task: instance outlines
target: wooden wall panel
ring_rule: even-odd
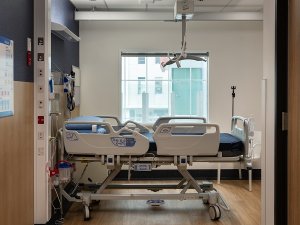
[[[34,162],[33,158],[34,148],[34,129],[33,118],[34,114],[33,107],[34,94],[33,83],[25,82],[14,82],[15,98],[15,112],[13,117],[0,118],[0,201],[0,225],[33,225],[33,220],[34,178]]]
[[[288,225],[300,225],[300,219],[299,215],[300,209],[300,139],[300,0],[290,0],[289,3],[289,70],[289,74],[288,78],[289,85],[288,106],[289,120],[288,127],[289,125],[288,136]]]

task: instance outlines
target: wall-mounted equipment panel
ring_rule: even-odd
[[[13,115],[14,111],[14,42],[4,37],[0,36],[0,117],[4,117]]]

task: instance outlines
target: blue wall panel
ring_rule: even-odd
[[[33,0],[0,0],[0,35],[8,38],[14,41],[14,80],[17,81],[33,82],[33,65],[27,67],[27,38],[31,38],[33,44]]]
[[[52,62],[52,71],[62,71],[70,74],[72,64],[79,67],[79,42],[71,42],[63,40],[52,34],[51,40],[52,44],[51,48]],[[51,5],[52,3],[51,18],[52,22],[60,23],[64,25],[74,33],[79,36],[79,22],[74,20],[74,16],[75,8],[69,0],[52,0]]]

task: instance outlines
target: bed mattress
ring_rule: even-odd
[[[221,151],[223,157],[233,157],[238,156],[243,154],[244,150],[244,145],[242,141],[238,138],[228,133],[220,133],[220,140],[219,151]],[[143,135],[147,137],[149,141],[149,149],[147,153],[157,155],[157,148],[154,140],[153,139],[153,134],[151,133],[143,133]]]
[[[233,157],[238,156],[243,154],[244,150],[244,146],[243,141],[236,137],[228,133],[220,133],[220,137],[219,152],[221,151],[223,157]],[[141,133],[145,136],[146,136],[149,141],[149,149],[147,152],[147,154],[157,155],[157,147],[155,142],[153,138],[153,133],[149,132],[145,133]],[[76,130],[80,133],[95,133],[91,131],[91,127],[86,127],[92,125],[88,125],[84,124],[84,125],[79,124],[73,125],[74,124],[69,124],[67,128],[67,129]],[[106,133],[105,129],[101,127],[97,127],[97,129],[96,133]],[[116,126],[112,127],[116,130],[118,130],[123,127]],[[91,120],[95,118],[87,118]],[[102,119],[96,118],[100,120]]]

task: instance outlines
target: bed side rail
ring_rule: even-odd
[[[184,122],[188,121],[189,120],[193,123],[195,123],[195,121],[200,121],[200,123],[206,123],[207,121],[205,117],[200,117],[184,116],[174,116],[172,117],[162,117],[158,118],[154,124],[153,125],[153,131],[155,131],[161,124],[165,123],[169,123],[175,120],[185,120]]]
[[[203,156],[216,156],[218,152],[220,137],[220,133],[218,124],[184,123],[164,123],[159,126],[156,130],[153,136],[157,146],[157,151],[158,155],[180,155]]]
[[[104,122],[111,123],[109,124],[115,123],[119,128],[126,127],[130,129],[131,130],[135,130],[141,133],[146,133],[151,131],[146,127],[142,125],[141,124],[131,120],[129,120],[124,123],[121,122],[118,117],[114,116],[100,115],[101,116],[96,116],[104,119]]]
[[[84,154],[107,155],[138,155],[145,154],[149,146],[149,142],[147,138],[138,132],[124,127],[117,131],[114,130],[110,123],[97,121],[66,121],[63,128],[63,132],[65,148],[68,153],[77,154]],[[90,132],[80,132],[80,130],[72,129],[68,129],[68,125],[73,125],[80,124],[84,124],[98,127],[105,129],[105,132],[98,132],[94,129]]]
[[[118,117],[114,116],[102,115],[98,115],[100,116],[96,116],[101,118],[104,119],[104,122],[109,122],[106,120],[110,120],[115,122],[117,126],[122,126],[122,124],[119,119]]]
[[[151,131],[148,128],[134,121],[130,120],[126,121],[123,125],[125,127],[126,127],[131,130],[135,130],[139,132],[140,133],[148,133]]]

